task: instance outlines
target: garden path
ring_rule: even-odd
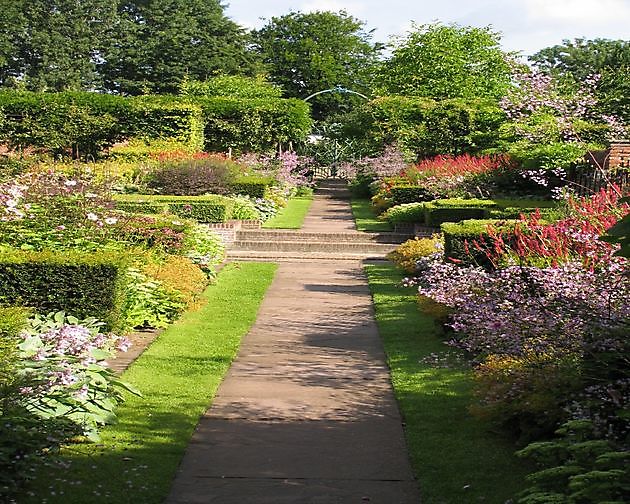
[[[239,352],[211,407],[200,421],[174,482],[168,503],[261,503],[362,503],[403,504],[420,502],[418,489],[411,470],[405,444],[401,419],[391,386],[389,373],[374,317],[370,291],[359,261],[302,261],[279,263],[279,269],[260,309],[257,321],[243,341]],[[303,228],[304,232],[346,232],[354,228],[350,207],[341,189],[331,186],[318,191]]]

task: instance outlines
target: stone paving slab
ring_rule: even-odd
[[[346,422],[326,421],[282,422],[263,422],[240,420],[219,420],[206,417],[201,422],[191,442],[188,455],[181,468],[191,478],[277,478],[300,479],[382,480],[399,481],[412,479],[408,464],[397,454],[405,448],[404,443],[390,441],[398,439],[399,424],[388,418],[373,418],[363,421]],[[274,450],[259,450],[261,445],[274,445]],[[207,438],[213,439],[211,450],[206,449]],[[314,455],[319,460],[318,465],[313,464]]]
[[[190,480],[190,485],[186,488],[173,500],[168,500],[172,504],[351,504],[417,504],[417,484],[412,481],[402,481],[342,480],[338,479],[324,480],[310,479],[264,478],[260,479],[248,478],[195,478]]]
[[[238,355],[217,393],[212,405],[200,421],[177,474],[167,503],[275,504],[296,503],[349,504],[353,503],[412,504],[420,501],[417,485],[410,468],[399,410],[395,400],[383,349],[378,333],[366,278],[359,262],[314,261],[306,263],[280,263],[276,276],[261,306],[256,323],[244,338]],[[348,201],[332,185],[321,195],[316,196],[303,230],[313,232],[339,232],[355,228]]]

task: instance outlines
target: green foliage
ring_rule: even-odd
[[[229,198],[214,195],[204,196],[179,196],[157,195],[119,195],[115,197],[116,207],[129,212],[151,214],[168,212],[183,218],[193,219],[203,223],[223,222],[229,219],[232,213],[233,203]]]
[[[217,151],[224,151],[230,148],[239,152],[261,152],[276,148],[278,143],[284,144],[304,139],[311,129],[310,109],[308,104],[302,100],[269,98],[261,99],[222,97],[210,97],[208,98],[195,98],[193,102],[200,105],[203,109],[205,125],[205,150],[210,152]]]
[[[53,2],[46,0],[3,0],[0,4],[0,31],[2,35],[0,45],[0,86],[23,86],[30,90],[45,91],[75,90],[100,88],[102,79],[98,72],[95,55],[103,54],[111,38],[111,31],[116,21],[116,6],[118,2],[114,0],[57,0]]]
[[[397,247],[393,252],[389,253],[387,257],[398,266],[407,272],[414,274],[417,270],[417,261],[425,257],[428,257],[441,252],[443,249],[443,241],[437,234],[430,238],[416,238],[408,240]]]
[[[274,183],[274,181],[272,177],[253,175],[248,176],[238,176],[230,185],[230,191],[235,194],[244,195],[254,198],[264,198],[268,190]]]
[[[467,152],[476,152],[496,146],[498,138],[497,131],[506,118],[504,113],[494,101],[474,98],[466,99],[449,99],[438,101],[423,97],[399,96],[384,96],[363,104],[342,118],[344,135],[356,141],[360,150],[369,155],[382,151],[385,145],[395,144],[405,152],[411,153],[413,157],[423,158],[441,154],[459,154]]]
[[[0,252],[0,303],[31,307],[42,313],[63,311],[79,318],[95,317],[106,322],[107,326],[114,329],[121,326],[122,320],[121,304],[126,281],[127,260],[119,254],[102,252],[89,254],[68,252],[63,254],[48,252],[5,251]]]
[[[433,199],[433,195],[426,189],[420,186],[402,185],[395,185],[390,188],[387,198],[390,200],[390,204],[393,206],[411,203],[429,201]]]
[[[144,503],[162,502],[167,498],[176,472],[194,429],[209,404],[238,350],[239,343],[255,320],[257,311],[276,269],[274,264],[243,263],[238,265],[228,265],[220,272],[215,285],[211,285],[203,295],[206,302],[198,311],[188,312],[157,339],[120,377],[143,392],[142,398],[129,395],[117,411],[119,422],[102,430],[100,444],[74,444],[63,452],[63,465],[44,468],[36,473],[37,479],[30,488],[32,496],[23,495],[20,502],[81,503],[89,494],[90,503],[103,504],[133,500]],[[123,458],[128,466],[120,469]],[[107,485],[107,492],[101,492],[103,485]]]
[[[247,197],[240,196],[236,196],[232,198],[233,203],[234,203],[231,215],[231,219],[242,220],[260,220],[261,216],[256,207],[253,201]]]
[[[482,219],[487,215],[487,210],[496,208],[497,204],[491,200],[469,199],[470,200],[456,199],[445,199],[441,200],[435,200],[424,204],[425,225],[429,226],[438,227],[445,222],[456,222],[471,219]]]
[[[351,202],[351,206],[356,227],[358,231],[374,232],[391,231],[392,227],[388,222],[378,219],[374,207],[369,199],[352,198]]]
[[[118,13],[115,26],[100,68],[106,90],[113,92],[136,95],[150,93],[175,93],[186,78],[202,80],[218,72],[230,74],[251,74],[258,68],[253,54],[247,50],[247,38],[242,28],[223,14],[224,6],[217,0],[167,0],[144,2],[133,0],[123,0],[118,2]]]
[[[289,199],[286,206],[279,211],[275,216],[265,222],[262,227],[264,228],[281,229],[300,229],[312,203],[312,197],[294,197]]]
[[[281,98],[282,94],[282,89],[276,85],[268,81],[264,75],[258,75],[255,77],[250,77],[239,75],[220,75],[204,81],[197,81],[186,79],[182,84],[180,91],[181,95],[189,97],[226,97],[252,99],[268,99]]]
[[[414,203],[404,203],[393,206],[383,213],[379,218],[385,220],[393,225],[403,223],[423,223],[425,219],[424,203],[416,202]]]
[[[627,77],[630,69],[630,42],[626,40],[613,40],[598,38],[590,40],[582,38],[572,40],[564,40],[562,44],[544,48],[529,58],[541,71],[554,75],[580,82],[592,75],[602,75],[596,92],[601,110],[609,114],[616,115],[624,120],[625,124],[630,124],[630,82]]]
[[[574,420],[564,424],[556,433],[558,437],[554,440],[533,443],[516,453],[519,457],[533,459],[539,466],[539,470],[526,477],[531,486],[521,493],[517,502],[521,504],[532,504],[540,502],[552,502],[592,504],[606,502],[623,502],[630,491],[630,453],[614,446],[611,442],[594,437],[592,422],[582,420]]]
[[[510,85],[511,55],[503,52],[500,46],[500,35],[489,28],[463,27],[456,24],[446,25],[436,24],[414,25],[412,31],[392,44],[392,56],[385,61],[379,74],[378,81],[385,94],[420,96],[437,99],[458,98],[472,99],[477,98],[500,99]]]
[[[75,157],[88,154],[96,156],[101,149],[127,137],[154,138],[172,138],[177,139],[199,150],[203,144],[203,120],[200,108],[194,105],[178,102],[174,99],[153,97],[132,99],[96,93],[70,92],[60,93],[39,93],[4,91],[0,93],[0,108],[7,118],[0,123],[0,137],[7,139],[12,146],[21,147],[33,146],[42,147],[61,154],[71,151]]]
[[[308,13],[294,12],[278,17],[272,17],[264,27],[254,33],[255,46],[269,69],[271,79],[283,88],[288,96],[302,99],[314,93],[340,86],[359,92],[367,93],[369,89],[370,70],[375,63],[382,46],[371,42],[371,32],[365,31],[363,22],[342,11],[338,12],[318,11]],[[320,118],[346,104],[356,103],[356,98],[329,93],[312,98],[315,118]]]
[[[444,254],[446,258],[460,264],[487,265],[488,261],[484,248],[479,249],[474,246],[474,242],[479,242],[481,238],[488,236],[488,226],[492,226],[499,229],[507,231],[514,225],[514,221],[500,221],[488,219],[479,219],[475,220],[468,220],[455,223],[448,222],[444,223],[440,226],[442,232],[444,236]]]

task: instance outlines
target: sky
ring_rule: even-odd
[[[516,51],[525,56],[530,55],[543,48],[562,43],[563,39],[574,39],[580,37],[630,40],[630,0],[394,0],[225,0],[227,16],[247,28],[259,28],[265,24],[264,19],[283,15],[291,11],[343,10],[366,23],[366,29],[375,29],[373,40],[386,43],[392,35],[404,35],[412,26],[412,20],[421,25],[436,21],[481,27],[490,26],[502,34],[502,45],[505,50]]]

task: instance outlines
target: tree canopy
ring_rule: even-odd
[[[437,99],[464,98],[468,99],[481,98],[492,98],[497,99],[503,96],[510,84],[511,64],[511,55],[500,49],[500,35],[489,28],[463,27],[455,24],[448,25],[436,24],[417,25],[404,37],[398,38],[391,44],[392,56],[381,65],[378,77],[378,83],[382,94],[392,94],[427,97]]]
[[[623,119],[626,123],[630,125],[630,41],[622,40],[597,39],[589,40],[582,38],[578,38],[572,41],[564,40],[562,44],[543,49],[529,58],[539,70],[560,78],[568,78],[578,83],[592,76],[597,76],[600,81],[598,86],[597,95],[600,107],[604,112],[615,115]]]
[[[225,16],[220,0],[0,0],[0,86],[20,85],[32,90],[103,90],[127,94],[175,92],[185,77],[204,79],[218,73],[235,74],[254,74],[257,67],[255,54],[248,50],[248,37],[242,28]]]
[[[318,11],[307,13],[295,12],[279,17],[274,17],[262,28],[254,33],[255,46],[268,70],[271,80],[282,87],[288,97],[304,98],[314,93],[339,86],[366,93],[370,91],[371,70],[377,61],[382,45],[371,42],[372,32],[366,30],[363,22],[343,12]],[[339,96],[329,94],[319,96],[313,100],[313,109],[316,117],[339,109],[342,103]],[[352,99],[344,98],[344,102]]]

